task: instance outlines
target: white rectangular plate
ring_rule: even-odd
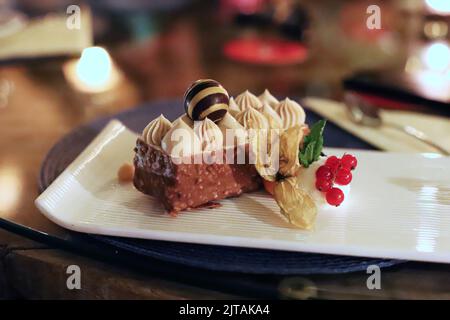
[[[37,198],[36,203],[41,212],[54,222],[66,228],[80,232],[127,237],[232,246],[372,257],[442,262],[450,263],[450,158],[432,154],[404,154],[336,149],[327,149],[326,153],[341,155],[345,152],[351,152],[358,157],[358,167],[354,175],[350,197],[338,208],[330,207],[320,209],[314,231],[305,231],[293,228],[278,216],[279,209],[273,199],[262,191],[231,199],[221,201],[222,206],[214,209],[198,209],[183,213],[174,218],[165,213],[158,201],[137,191],[131,184],[120,184],[116,178],[118,169],[124,162],[131,162],[136,135],[118,121],[112,121],[68,168]]]

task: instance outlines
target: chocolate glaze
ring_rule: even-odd
[[[253,164],[193,164],[174,163],[172,157],[159,148],[151,145],[138,138],[135,150],[134,164],[135,168],[134,185],[140,191],[158,198],[170,213],[176,213],[183,210],[204,205],[210,202],[230,197],[238,196],[244,192],[248,192],[256,190],[261,186],[262,182]]]

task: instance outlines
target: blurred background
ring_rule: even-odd
[[[99,117],[132,108],[147,101],[181,97],[190,83],[199,78],[217,79],[234,96],[247,89],[258,95],[267,87],[277,97],[318,97],[325,100],[305,100],[306,106],[381,149],[399,151],[430,151],[422,143],[398,136],[379,137],[380,130],[366,130],[357,118],[348,117],[343,111],[344,105],[330,102],[355,103],[358,107],[369,106],[372,113],[378,115],[378,109],[393,111],[381,115],[396,123],[400,122],[450,148],[448,119],[450,100],[450,0],[221,0],[99,0],[85,1],[63,0],[0,0],[0,205],[2,215],[19,222],[36,226],[47,224],[36,216],[33,201],[37,194],[36,179],[40,165],[47,151],[65,134],[79,125]]]
[[[398,0],[394,1],[336,0],[313,1],[303,0],[142,0],[120,1],[116,0],[82,1],[48,0],[41,1],[19,0],[0,0],[0,58],[3,63],[14,63],[9,67],[3,67],[0,75],[2,92],[7,91],[21,82],[12,75],[19,68],[27,68],[27,74],[39,78],[40,85],[51,85],[54,91],[64,96],[66,104],[74,104],[73,109],[88,108],[87,113],[103,112],[78,101],[83,95],[88,95],[93,104],[108,104],[108,111],[114,105],[121,106],[147,100],[181,96],[189,83],[198,78],[209,77],[219,80],[234,96],[246,88],[257,93],[268,87],[279,96],[299,96],[312,95],[337,99],[343,98],[343,80],[359,71],[374,70],[388,70],[393,74],[406,73],[422,95],[434,100],[449,103],[449,23],[450,5],[448,1],[434,0]],[[370,28],[368,24],[373,23],[371,7],[379,6],[379,28]],[[105,96],[91,96],[104,91],[111,91]],[[3,93],[2,104],[6,104]]]

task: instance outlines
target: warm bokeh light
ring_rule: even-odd
[[[6,212],[12,210],[17,204],[19,200],[22,189],[21,178],[20,180],[19,172],[16,167],[10,166],[0,167],[0,211],[4,211]]]
[[[109,54],[104,48],[98,47],[91,47],[83,50],[81,57],[79,59],[71,60],[64,65],[64,73],[68,82],[78,90],[91,93],[102,92],[110,89],[117,85],[120,75]]]
[[[414,73],[418,71],[422,68],[422,63],[420,59],[417,56],[413,55],[407,59],[407,61],[405,65],[405,71],[410,74]]]
[[[440,71],[444,71],[450,67],[450,49],[448,45],[444,42],[434,42],[428,46],[423,49],[422,54],[422,60],[426,68],[431,70]]]
[[[104,86],[108,81],[111,76],[112,68],[112,62],[110,57],[107,51],[100,47],[91,47],[83,50],[81,57],[77,63],[76,68],[76,74],[78,78],[88,86],[93,88],[100,87]]]
[[[450,91],[450,72],[442,73],[434,72],[430,70],[424,70],[412,75],[415,82],[426,96],[440,98],[444,100],[447,99]]]
[[[425,23],[424,28],[424,33],[427,37],[431,39],[444,38],[447,36],[448,32],[448,26],[446,22],[444,21],[430,21]]]
[[[446,0],[425,0],[425,2],[428,8],[432,11],[436,13],[445,14],[450,14],[450,1]]]
[[[405,70],[409,76],[410,80],[423,95],[430,98],[448,100],[450,96],[450,48],[446,42],[438,41],[427,45],[424,48],[417,50],[418,53],[409,57],[405,66]]]

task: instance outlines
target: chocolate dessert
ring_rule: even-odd
[[[279,103],[267,90],[258,98],[247,90],[235,99],[229,98],[227,91],[216,81],[208,79],[195,81],[185,93],[185,107],[186,113],[172,123],[162,115],[149,123],[136,143],[134,163],[135,168],[134,185],[140,192],[157,197],[168,211],[172,213],[209,204],[225,198],[238,196],[243,193],[256,190],[262,186],[262,179],[255,165],[248,161],[249,141],[246,135],[249,130],[259,130],[282,129],[297,125],[304,126],[305,115],[303,109],[294,101],[287,99]],[[201,159],[206,153],[207,157],[223,160],[212,162],[195,162],[199,155]],[[227,161],[231,152],[233,160],[242,152],[246,161]]]
[[[216,81],[207,79],[194,82],[186,92],[184,105],[186,113],[172,123],[162,115],[148,124],[136,142],[134,162],[134,185],[139,191],[158,198],[169,213],[175,214],[183,210],[204,206],[214,207],[219,205],[216,201],[256,190],[263,186],[279,206],[281,215],[290,223],[301,229],[311,229],[314,225],[319,206],[339,206],[348,195],[352,174],[357,165],[357,158],[345,153],[341,158],[334,156],[325,156],[322,151],[324,143],[323,133],[326,123],[325,119],[318,121],[309,128],[305,123],[305,112],[298,103],[288,98],[279,101],[266,89],[258,98],[247,90],[234,99],[229,97],[227,91]]]
[[[140,138],[137,140],[136,153],[134,160],[135,169],[134,184],[137,189],[144,193],[157,197],[171,214],[187,209],[200,206],[229,197],[238,196],[244,192],[254,191],[260,187],[262,182],[254,166],[250,164],[208,164],[204,163],[198,164],[191,164],[175,163],[170,155],[166,153],[161,149],[148,144]]]

